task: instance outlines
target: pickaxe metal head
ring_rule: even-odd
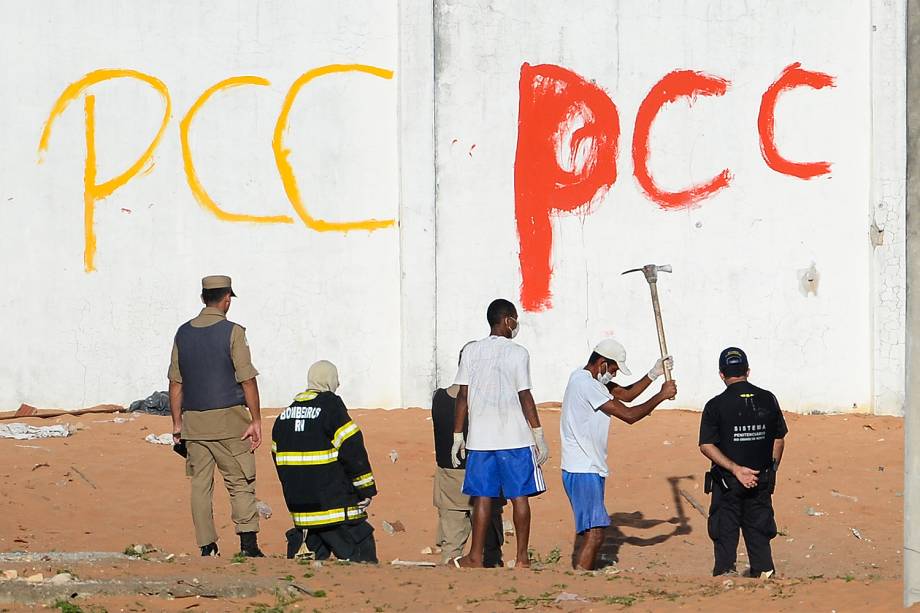
[[[657,282],[657,272],[663,272],[672,273],[672,265],[658,265],[650,264],[640,268],[630,269],[620,274],[626,274],[639,271],[643,272],[648,283],[651,284]]]

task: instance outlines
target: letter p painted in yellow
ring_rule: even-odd
[[[85,272],[95,271],[94,263],[96,248],[96,240],[94,228],[95,203],[109,196],[139,173],[152,158],[154,152],[162,137],[171,115],[171,102],[167,86],[157,78],[137,71],[125,69],[101,69],[89,73],[79,80],[69,85],[57,99],[42,130],[39,146],[39,164],[43,161],[42,155],[47,150],[54,122],[65,110],[68,104],[91,86],[104,81],[122,78],[129,78],[138,80],[149,85],[162,96],[165,106],[162,122],[154,138],[140,157],[124,172],[102,183],[97,183],[97,168],[95,138],[95,96],[87,94],[84,103],[86,141],[86,154],[84,170],[84,232],[85,238],[84,261]]]

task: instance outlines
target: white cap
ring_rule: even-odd
[[[604,357],[612,360],[616,362],[619,370],[626,375],[632,375],[626,364],[626,351],[622,344],[612,338],[608,338],[599,342],[594,349],[594,352]]]

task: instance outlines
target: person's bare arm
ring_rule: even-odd
[[[649,415],[656,407],[664,401],[676,395],[676,381],[670,381],[662,384],[661,390],[645,402],[636,406],[632,407],[627,406],[616,397],[608,401],[599,407],[599,410],[610,416],[615,417],[629,424],[633,424]]]
[[[642,404],[632,407],[627,406],[616,397],[602,405],[597,409],[610,416],[615,417],[629,424],[633,424],[649,415],[658,405],[666,399],[657,394]]]
[[[748,468],[737,464],[727,457],[716,445],[709,443],[704,443],[699,446],[701,453],[718,466],[728,471],[735,476],[742,485],[747,488],[751,488],[757,485],[759,471]]]
[[[246,405],[251,415],[252,421],[245,431],[241,439],[242,440],[249,438],[251,442],[251,448],[253,451],[259,447],[261,443],[261,418],[259,393],[256,378],[252,378],[241,382]]]
[[[518,392],[520,402],[524,416],[528,424],[532,428],[539,428],[541,426],[536,406],[530,390],[528,389]]]
[[[784,451],[784,445],[785,439],[779,438],[774,440],[772,455],[775,467],[778,467],[782,459]]]
[[[182,418],[181,413],[183,397],[183,389],[182,384],[174,381],[169,381],[169,398],[170,410],[173,426],[173,436],[174,444],[180,443],[180,435],[182,427]]]
[[[624,387],[615,385],[612,383],[608,384],[608,389],[615,398],[623,402],[632,402],[648,388],[652,381],[648,375],[647,375],[630,385]]]
[[[462,433],[467,419],[468,411],[468,385],[460,385],[457,397],[455,403],[455,412],[454,433]]]
[[[716,465],[732,473],[741,466],[730,460],[715,444],[705,443],[699,446],[701,453]]]
[[[536,448],[537,452],[537,464],[540,465],[544,464],[550,456],[549,450],[539,418],[536,406],[530,390],[526,389],[518,392],[520,402],[523,414],[531,430]]]
[[[181,371],[179,365],[179,355],[178,346],[174,339],[171,354],[170,363],[167,375],[169,383],[169,399],[170,409],[173,425],[173,438],[174,444],[179,444],[181,439],[180,435],[182,427],[182,414],[183,392]]]

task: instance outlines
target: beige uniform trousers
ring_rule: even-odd
[[[218,537],[214,524],[212,503],[215,465],[221,473],[230,498],[232,520],[238,533],[259,531],[259,520],[256,506],[255,487],[256,468],[254,455],[250,450],[250,441],[237,437],[221,440],[186,440],[188,454],[187,463],[187,473],[191,478],[191,508],[198,546],[202,547],[217,541]]]
[[[449,469],[437,467],[435,473],[433,499],[434,506],[438,509],[439,517],[437,533],[437,545],[441,548],[442,564],[446,564],[454,558],[463,555],[464,548],[471,532],[471,516],[470,497],[461,493],[465,475],[465,469]]]

